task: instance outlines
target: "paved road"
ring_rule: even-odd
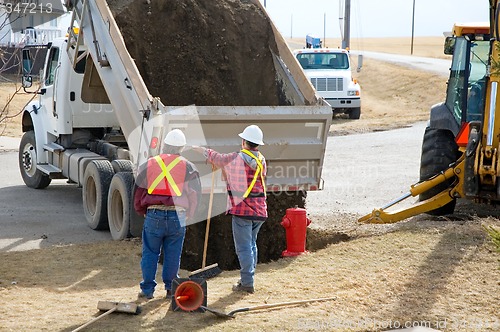
[[[366,51],[360,52],[352,50],[351,53],[356,55],[361,53],[365,57],[409,67],[418,70],[432,72],[445,77],[449,77],[449,69],[451,65],[451,60],[425,57],[421,57],[408,55],[402,55],[385,53],[371,52]]]
[[[65,184],[65,180],[54,180],[50,186],[43,190],[30,189],[25,186],[18,169],[18,158],[17,147],[19,143],[19,139],[0,137],[0,251],[6,251],[25,250],[63,244],[87,243],[112,239],[109,232],[100,232],[91,230],[87,225],[83,212],[81,190],[74,185]]]
[[[309,192],[308,211],[311,215],[343,213],[365,214],[395,198],[408,189],[408,185],[417,180],[421,141],[425,125],[421,123],[412,127],[384,132],[379,132],[328,138],[323,175],[325,182],[324,191]],[[108,231],[93,231],[87,226],[82,207],[81,189],[72,184],[66,184],[64,180],[54,180],[48,188],[41,190],[30,189],[25,186],[18,170],[17,153],[18,139],[0,137],[0,215],[0,251],[23,250],[61,244],[85,243],[112,239]]]
[[[363,215],[371,212],[374,208],[378,208],[407,192],[411,184],[418,181],[422,138],[426,124],[422,122],[411,127],[382,132],[376,132],[354,135],[329,137],[325,155],[324,167],[322,177],[325,181],[324,191],[309,192],[307,202],[308,213],[312,215],[332,215],[339,212]],[[398,207],[408,206],[416,200],[411,198]]]

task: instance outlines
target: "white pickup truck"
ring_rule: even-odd
[[[307,48],[305,49],[295,50],[294,54],[309,79],[319,95],[325,99],[332,107],[333,114],[343,113],[348,114],[350,119],[360,119],[361,110],[360,85],[352,76],[348,50],[343,49],[317,48]]]

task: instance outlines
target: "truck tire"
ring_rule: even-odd
[[[133,170],[133,165],[131,161],[130,160],[122,159],[116,159],[111,162],[113,169],[115,173],[124,172],[132,172]]]
[[[95,160],[88,164],[84,174],[82,195],[83,197],[83,207],[85,216],[90,227],[95,230],[102,230],[108,228],[107,215],[107,200],[110,183],[114,174],[112,164],[106,160]]]
[[[459,151],[452,132],[448,130],[438,129],[427,127],[423,138],[420,171],[420,181],[424,181],[445,170],[454,162],[459,158]],[[447,188],[453,183],[453,179],[450,179],[423,193],[419,197],[420,201],[428,199],[438,194]],[[453,213],[456,205],[456,198],[454,200],[443,206],[434,210],[427,212],[429,214],[439,216]]]
[[[142,222],[143,218],[135,213],[133,201],[134,177],[131,172],[119,172],[114,175],[111,181],[109,188],[107,207],[109,228],[111,235],[114,240],[122,240],[132,236],[130,229],[131,225]]]
[[[42,189],[47,187],[51,183],[51,179],[48,175],[37,169],[36,143],[35,134],[33,130],[25,132],[23,136],[20,143],[19,152],[19,168],[24,182],[28,187],[36,189]]]
[[[353,108],[349,113],[349,119],[360,119],[361,108],[359,107],[357,108]]]

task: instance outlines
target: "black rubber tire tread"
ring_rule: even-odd
[[[348,115],[349,115],[349,119],[360,119],[361,109],[359,106],[358,108],[354,108],[350,111]]]
[[[131,172],[119,172],[114,175],[111,181],[109,188],[107,207],[108,215],[108,223],[111,235],[114,240],[122,240],[131,236],[130,229],[131,222],[134,222],[140,217],[135,213],[133,201],[134,177]]]
[[[36,157],[36,141],[35,134],[33,130],[24,133],[20,143],[19,151],[18,156],[19,168],[24,182],[28,187],[36,189],[42,189],[47,187],[51,183],[51,179],[48,175],[37,169],[33,175],[31,176],[27,174],[23,165],[23,155],[24,149],[28,144],[32,146],[35,150],[31,161],[32,167],[36,167],[37,162]]]
[[[423,139],[420,170],[420,181],[424,181],[445,170],[454,162],[459,158],[459,150],[452,132],[448,130],[438,129],[428,127],[425,131]],[[453,183],[454,179],[450,179],[423,193],[419,197],[420,201],[428,199],[436,195],[446,189]],[[453,213],[456,205],[456,199],[441,207],[428,212],[427,214],[439,216]]]
[[[122,159],[116,159],[111,162],[113,168],[115,173],[124,172],[132,172],[133,170],[133,165],[131,161],[130,160]]]
[[[95,230],[101,230],[108,229],[107,212],[107,203],[109,187],[114,173],[113,168],[110,162],[106,160],[95,160],[88,164],[84,174],[82,195],[83,199],[83,207],[85,216],[90,227]]]

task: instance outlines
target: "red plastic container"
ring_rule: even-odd
[[[281,224],[286,230],[286,235],[287,249],[281,253],[283,257],[296,256],[307,252],[305,248],[306,246],[306,239],[307,227],[310,225],[311,221],[306,215],[306,210],[302,208],[294,207],[296,208],[290,208],[286,210],[286,214],[283,218]]]

